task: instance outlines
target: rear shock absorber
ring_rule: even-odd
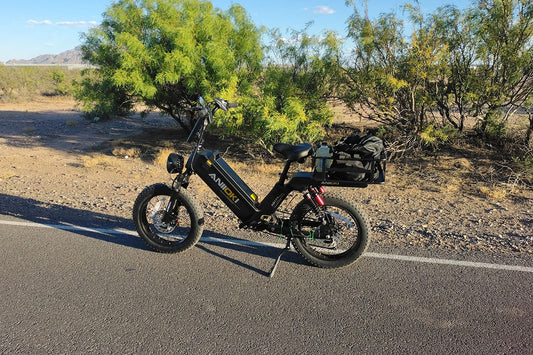
[[[321,195],[324,190],[321,186],[318,191],[316,187],[311,187],[308,192],[304,194],[304,198],[305,198],[310,201],[312,206],[313,210],[322,221],[322,225],[326,223],[325,217],[321,208],[319,208],[325,205],[325,203]]]
[[[328,224],[327,216],[324,212],[323,206],[325,206],[325,202],[322,195],[325,191],[323,187],[317,188],[313,187],[309,189],[309,192],[304,195],[306,199],[310,201],[313,211],[317,216],[320,221],[321,225],[317,228],[313,234],[315,238],[325,237],[326,241],[330,238],[330,234],[327,229],[325,229]]]
[[[326,191],[321,187],[317,188],[313,187],[309,189],[309,194],[308,192],[309,198],[307,199],[313,199],[316,203],[319,206],[323,206],[326,204],[325,203],[321,195]]]

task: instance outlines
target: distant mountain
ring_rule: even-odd
[[[10,60],[5,63],[7,65],[79,65],[84,64],[82,60],[82,56],[80,47],[76,47],[76,48],[60,53],[56,55],[50,54],[41,55],[31,59],[27,60]]]

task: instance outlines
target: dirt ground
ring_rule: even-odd
[[[172,119],[153,114],[144,119],[136,117],[105,122],[91,122],[84,119],[71,100],[49,97],[26,103],[0,104],[0,214],[17,217],[36,222],[98,226],[104,223],[132,229],[131,212],[135,198],[146,185],[171,181],[162,164],[157,162],[158,152],[163,156],[174,150],[187,154],[183,134],[176,129]],[[495,253],[533,255],[533,190],[510,183],[506,184],[479,182],[480,174],[490,174],[490,156],[455,153],[419,160],[413,164],[389,163],[387,167],[387,182],[382,185],[372,185],[365,189],[344,189],[342,193],[355,199],[366,211],[371,221],[374,245],[407,246],[465,251],[490,251]],[[234,142],[211,139],[206,146],[216,144],[234,168],[259,196],[264,196],[274,183],[281,168],[260,162]],[[207,229],[223,234],[238,227],[238,222],[196,176],[190,187],[204,208]]]

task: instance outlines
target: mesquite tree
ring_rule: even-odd
[[[403,8],[411,27],[405,26],[405,20],[393,13],[383,14],[376,19],[370,19],[366,12],[360,12],[354,0],[346,2],[353,7],[353,12],[348,21],[348,37],[354,45],[351,60],[343,67],[344,73],[341,82],[345,89],[341,91],[345,101],[353,108],[362,107],[362,112],[374,120],[393,125],[414,136],[422,134],[427,127],[434,128],[436,114],[441,115],[441,126],[449,125],[462,132],[466,117],[477,117],[479,121],[478,129],[481,133],[498,138],[505,133],[506,118],[530,99],[533,94],[533,2],[526,0],[479,0],[465,11],[449,6],[441,7],[434,13],[424,17],[418,5],[407,4]]]
[[[262,49],[259,41],[261,32],[250,20],[244,9],[238,5],[233,5],[227,12],[216,8],[208,1],[190,0],[119,0],[111,5],[104,14],[102,24],[85,35],[82,49],[85,60],[99,67],[95,78],[85,80],[82,98],[86,104],[102,105],[102,101],[113,100],[106,105],[112,115],[118,107],[132,108],[131,102],[141,101],[149,107],[158,109],[174,118],[185,129],[189,128],[188,116],[182,114],[201,96],[212,98],[221,94],[234,95],[241,90],[246,91],[261,68]]]

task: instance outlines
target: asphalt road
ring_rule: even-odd
[[[279,250],[255,244],[218,242],[214,239],[205,239],[189,252],[178,255],[164,255],[147,250],[139,239],[131,235],[78,229],[65,230],[39,227],[11,217],[0,215],[0,283],[0,353],[91,353],[276,354],[382,354],[389,353],[412,354],[533,354],[533,260],[485,254],[458,255],[414,249],[373,249],[355,265],[339,270],[325,270],[309,266],[295,252],[287,253],[272,280],[267,275]],[[210,232],[210,237],[225,238]]]

